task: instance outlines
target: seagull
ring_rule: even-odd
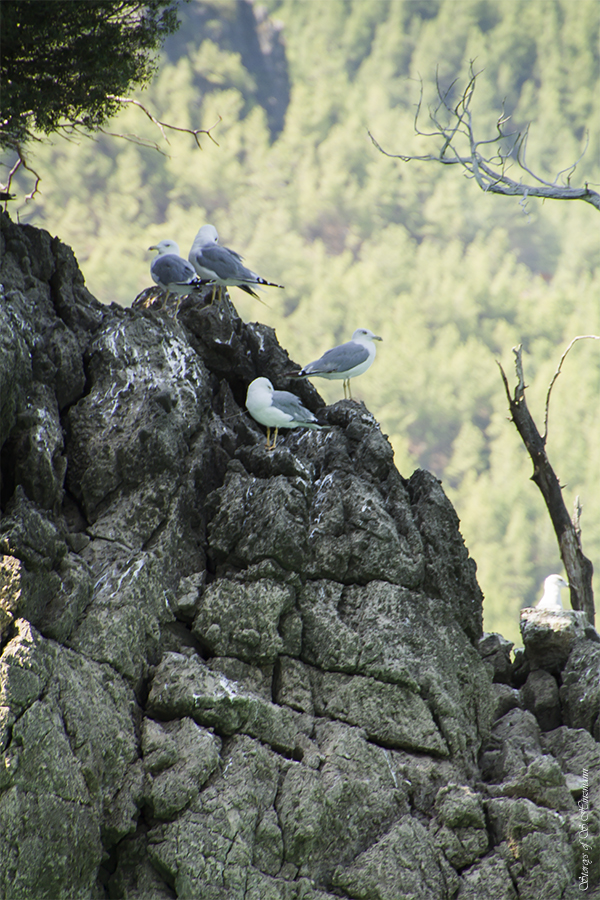
[[[561,597],[561,589],[569,586],[568,582],[560,575],[556,574],[552,574],[547,577],[544,582],[544,593],[542,597],[536,605],[536,609],[562,610],[563,608]]]
[[[242,257],[236,252],[218,244],[218,234],[216,228],[212,225],[208,224],[200,228],[194,240],[188,258],[197,273],[202,279],[211,281],[218,285],[220,295],[224,286],[237,286],[257,299],[261,298],[249,285],[272,286],[282,288],[283,286],[268,281],[253,272],[242,264]],[[213,301],[215,293],[215,288],[213,288]]]
[[[376,335],[368,329],[360,328],[354,332],[351,340],[325,352],[321,358],[308,364],[299,373],[292,373],[297,377],[320,377],[328,379],[343,379],[344,397],[348,396],[352,399],[350,384],[350,379],[364,373],[372,364],[375,358],[376,352],[374,341],[382,341],[381,337]]]
[[[306,427],[314,430],[320,430],[323,426],[317,424],[317,418],[312,412],[304,407],[299,399],[295,394],[285,391],[274,390],[272,383],[265,377],[260,377],[252,381],[248,388],[246,400],[246,406],[252,417],[258,422],[267,427],[267,438],[266,449],[271,451],[275,448],[279,428],[285,428]],[[270,441],[270,431],[274,426],[275,430],[272,445]]]
[[[178,296],[176,315],[178,310],[181,297],[188,295],[194,290],[202,286],[202,281],[191,264],[179,255],[179,246],[173,240],[165,239],[148,249],[158,251],[158,255],[152,260],[150,268],[151,275],[155,283],[165,290]]]

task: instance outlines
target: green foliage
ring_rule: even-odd
[[[407,477],[415,466],[426,466],[440,477],[455,506],[485,594],[485,626],[518,641],[518,608],[536,602],[545,575],[562,569],[556,542],[540,493],[530,480],[531,464],[513,425],[507,419],[507,404],[496,363],[499,358],[514,385],[512,347],[522,342],[530,409],[542,429],[546,391],[561,354],[575,334],[600,333],[600,243],[596,210],[583,203],[527,202],[485,194],[456,172],[419,162],[407,164],[381,156],[368,139],[367,128],[392,152],[431,152],[427,139],[414,137],[413,124],[421,74],[427,99],[434,100],[436,68],[444,85],[456,78],[461,89],[472,57],[484,70],[478,82],[474,110],[478,137],[492,136],[503,101],[518,129],[532,121],[528,164],[549,178],[580,156],[588,130],[590,146],[571,182],[599,182],[600,96],[598,89],[598,18],[595,0],[529,0],[528,4],[469,0],[329,0],[325,3],[267,0],[268,15],[282,26],[290,89],[283,130],[275,135],[255,90],[265,59],[253,60],[248,41],[235,42],[236,4],[199,4],[206,30],[195,29],[192,7],[176,39],[179,53],[166,57],[144,100],[160,118],[185,127],[209,127],[223,117],[214,133],[220,147],[205,143],[201,153],[189,136],[170,137],[169,155],[102,137],[96,142],[39,148],[36,162],[43,175],[42,196],[20,210],[21,219],[52,230],[74,246],[91,291],[106,302],[130,303],[150,283],[148,246],[165,237],[176,239],[185,255],[200,224],[214,222],[224,243],[242,252],[253,270],[286,286],[286,292],[264,291],[266,307],[232,289],[241,316],[270,323],[293,358],[305,364],[364,325],[384,337],[374,366],[352,385],[390,436],[400,471]],[[552,393],[548,450],[570,506],[581,497],[584,552],[600,566],[600,341],[580,341],[572,348]],[[156,141],[155,127],[131,108],[119,114],[113,129]],[[328,403],[342,397],[340,383],[314,381]]]
[[[151,53],[177,25],[173,0],[120,0],[116,2],[45,0],[3,0],[0,10],[2,34],[1,74],[2,78],[0,146],[12,146],[30,137],[32,128],[47,135],[66,123],[76,123],[91,131],[101,125],[118,110],[119,103],[112,95],[126,94],[132,87],[146,84],[156,69]]]

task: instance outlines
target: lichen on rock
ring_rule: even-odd
[[[570,897],[577,886],[576,803],[584,790],[579,771],[598,745],[598,692],[593,676],[598,644],[582,623],[561,635],[559,652],[546,657],[547,626],[534,627],[518,666],[502,640],[482,637],[482,595],[454,511],[437,479],[422,470],[405,479],[394,466],[392,447],[364,405],[344,400],[328,408],[308,381],[292,387],[327,427],[318,432],[291,431],[268,453],[261,430],[243,411],[247,384],[260,375],[287,389],[290,361],[271,328],[242,322],[228,298],[218,305],[187,297],[176,319],[162,311],[101,306],[87,291],[72,252],[42,230],[16,225],[0,213],[2,247],[0,321],[2,519],[0,523],[0,742],[0,895],[16,900],[197,897],[218,900],[314,900],[427,897],[433,900]],[[596,847],[599,825],[591,812],[588,839]]]

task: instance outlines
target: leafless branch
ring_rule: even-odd
[[[561,486],[546,454],[545,439],[540,434],[527,406],[523,370],[522,347],[513,348],[517,377],[517,385],[512,395],[502,366],[498,362],[512,418],[533,464],[533,472],[531,479],[538,487],[544,499],[558,542],[561,556],[568,578],[573,609],[585,611],[589,622],[593,625],[595,620],[594,596],[592,587],[593,565],[583,554],[578,523],[572,521],[566,509]]]
[[[79,138],[84,138],[88,140],[98,141],[99,134],[124,140],[139,146],[151,149],[166,157],[170,155],[160,147],[158,143],[148,138],[144,138],[134,133],[116,132],[106,129],[102,126],[98,126],[94,132],[90,132],[81,127],[79,123],[70,123],[59,126],[58,130],[61,137],[70,142],[76,143],[80,143]]]
[[[164,155],[168,156],[156,142],[133,133],[127,133],[110,131],[101,126],[97,127],[93,133],[86,129],[83,122],[76,120],[59,126],[60,135],[70,141],[73,135],[95,140],[98,133],[126,140],[139,146],[150,148]],[[129,98],[113,97],[123,104],[130,103],[141,109],[160,131],[165,143],[170,144],[165,129],[189,134],[193,136],[198,148],[202,149],[199,138],[200,134],[206,134],[215,145],[219,147],[211,132],[222,119],[221,118],[212,126],[208,129],[191,129],[175,126],[161,121],[154,117],[151,112],[138,101]]]
[[[124,105],[132,104],[141,109],[144,113],[156,126],[160,131],[167,144],[169,142],[164,129],[166,129],[189,134],[193,136],[199,149],[202,149],[198,135],[204,134],[210,138],[216,146],[219,146],[217,142],[212,135],[211,132],[221,120],[220,115],[218,122],[208,129],[190,129],[176,126],[160,121],[141,103],[135,99],[117,96],[113,95],[109,95],[109,99],[113,99]]]
[[[83,138],[97,140],[97,133],[122,139],[143,147],[147,147],[167,156],[158,143],[135,134],[109,131],[100,126],[91,131],[85,127],[84,121],[74,120],[59,125],[56,130],[64,140],[73,141],[77,138]],[[200,141],[200,135],[206,135],[215,145],[219,146],[212,134],[213,129],[222,121],[221,115],[215,124],[206,129],[191,129],[173,125],[158,119],[141,103],[135,99],[111,95],[109,99],[113,99],[124,106],[130,104],[140,109],[150,119],[160,132],[166,144],[170,144],[166,132],[168,130],[191,135],[194,139],[198,148],[202,149]],[[22,142],[15,141],[9,146],[17,155],[17,159],[9,172],[5,190],[9,194],[12,180],[21,167],[32,173],[36,180],[32,191],[25,197],[26,201],[31,200],[38,191],[41,180],[41,176],[27,163]],[[27,132],[27,141],[40,141],[45,140],[32,132]],[[4,203],[5,212],[7,199]]]
[[[17,143],[14,148],[17,154],[17,159],[8,173],[8,177],[5,188],[7,193],[10,193],[11,184],[13,179],[17,172],[21,167],[32,173],[35,177],[34,187],[30,193],[26,195],[25,200],[27,201],[32,199],[38,191],[41,178],[38,172],[29,165],[27,161],[21,144]],[[7,208],[7,200],[4,200],[4,212]]]
[[[549,404],[551,392],[556,381],[561,372],[563,363],[567,355],[575,343],[580,340],[589,339],[600,340],[600,336],[594,335],[581,335],[573,338],[562,355],[556,370],[549,385],[546,397],[545,410],[545,423],[543,439],[544,444],[546,443],[548,434]]]
[[[423,131],[420,125],[423,103],[423,86],[422,81],[414,122],[415,133],[419,136],[440,139],[440,150],[434,154],[415,155],[390,153],[382,148],[370,131],[369,136],[376,148],[386,156],[408,162],[415,160],[461,166],[467,177],[475,180],[482,191],[521,197],[523,203],[530,197],[566,200],[584,200],[600,210],[600,194],[589,187],[571,187],[570,178],[587,149],[588,135],[583,152],[577,161],[558,172],[553,182],[544,179],[530,169],[525,160],[529,127],[523,133],[504,131],[509,118],[503,111],[496,123],[496,136],[477,141],[474,132],[471,107],[477,80],[481,72],[475,70],[471,61],[469,80],[457,103],[451,107],[450,99],[456,80],[444,91],[436,73],[436,85],[439,101],[436,106],[429,109],[429,119],[434,127],[433,131]],[[515,162],[534,182],[528,184],[510,177],[506,171]],[[491,155],[481,149],[495,145],[495,152]],[[567,173],[566,184],[558,180]]]

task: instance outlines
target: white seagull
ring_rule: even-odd
[[[251,285],[282,287],[284,286],[267,281],[243,265],[241,256],[236,252],[218,244],[218,234],[216,229],[211,223],[200,228],[194,240],[188,258],[197,273],[202,279],[211,281],[218,285],[221,293],[222,287],[236,286],[260,300],[258,294],[252,289]],[[215,290],[213,289],[213,301]]]
[[[351,340],[325,352],[322,357],[308,364],[300,372],[295,373],[295,377],[320,377],[328,379],[343,379],[344,397],[348,396],[352,399],[350,384],[350,379],[364,373],[373,363],[376,353],[376,347],[373,341],[382,341],[381,337],[376,335],[368,329],[360,328],[354,332]]]
[[[182,297],[188,295],[194,290],[202,286],[202,282],[192,265],[179,254],[179,246],[172,240],[166,239],[150,247],[149,250],[155,250],[159,253],[151,262],[150,270],[153,281],[166,291],[177,295],[178,299],[176,314]]]
[[[265,377],[258,377],[249,385],[246,400],[246,407],[253,418],[258,422],[267,427],[267,451],[275,448],[279,428],[287,428],[304,427],[319,430],[324,426],[317,424],[316,416],[302,405],[301,401],[295,394],[285,391],[274,390],[272,383]],[[270,443],[270,428],[275,428],[273,443]]]
[[[536,605],[536,609],[562,610],[563,608],[561,597],[561,589],[569,586],[568,582],[560,575],[556,574],[552,574],[547,577],[544,582],[544,593],[542,597]]]

